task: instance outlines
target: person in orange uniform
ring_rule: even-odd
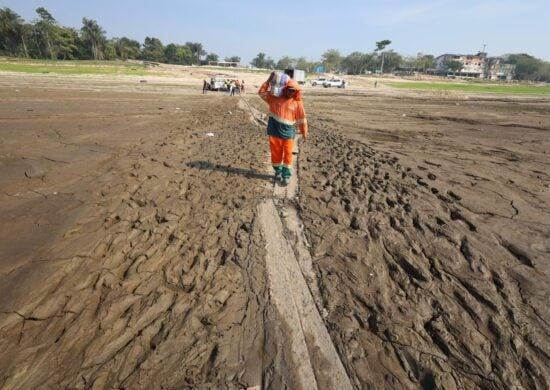
[[[299,128],[304,142],[307,138],[308,132],[308,128],[306,116],[302,101],[301,88],[294,80],[290,79],[283,90],[282,96],[274,96],[269,92],[270,82],[274,76],[273,72],[269,79],[263,83],[259,90],[259,94],[262,99],[268,103],[270,112],[268,122],[267,131],[271,153],[271,159],[273,167],[275,171],[275,180],[281,180],[283,185],[287,185],[291,176],[292,154],[297,125]]]

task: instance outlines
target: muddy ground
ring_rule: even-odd
[[[0,348],[0,388],[200,388],[295,387],[293,367],[285,363],[287,348],[276,341],[274,322],[284,323],[272,306],[266,269],[266,238],[258,228],[258,204],[274,195],[265,130],[250,120],[251,113],[240,98],[200,92],[200,79],[195,85],[165,79],[53,77],[11,74],[0,77]],[[341,90],[305,88],[305,105],[311,127],[309,141],[301,146],[298,158],[298,199],[286,201],[298,210],[308,240],[315,276],[309,287],[320,292],[320,313],[352,385],[357,388],[548,388],[550,384],[550,194],[550,99],[393,91],[382,87]],[[251,89],[259,83],[253,79],[244,98],[263,113],[267,110]]]

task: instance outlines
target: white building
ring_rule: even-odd
[[[501,58],[497,57],[487,57],[486,53],[481,52],[475,55],[466,54],[444,54],[436,58],[436,67],[439,73],[447,74],[448,70],[444,64],[449,60],[461,62],[462,66],[460,70],[453,74],[458,77],[497,80],[512,80],[514,76],[515,65],[508,64],[504,64]]]

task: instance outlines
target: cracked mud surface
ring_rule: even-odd
[[[259,202],[272,196],[265,167],[269,155],[263,130],[250,123],[250,115],[235,98],[199,94],[199,89],[163,84],[97,81],[79,84],[13,76],[0,82],[0,345],[0,388],[66,387],[71,388],[233,388],[293,384],[281,376],[283,354],[271,340],[273,311],[269,304],[265,266],[265,240],[255,227]],[[550,249],[550,104],[549,100],[376,93],[306,89],[305,104],[312,127],[311,136],[298,155],[300,172],[298,209],[310,241],[313,265],[326,315],[324,321],[353,385],[359,388],[549,388],[550,369],[549,257]],[[250,103],[265,113],[260,100],[249,93]]]
[[[550,375],[550,313],[548,309],[550,260],[550,176],[550,102],[542,101],[409,97],[349,96],[343,105],[319,94],[308,109],[318,115],[311,120],[317,129],[301,161],[301,215],[310,234],[313,259],[333,338],[357,383],[400,388],[548,388]]]

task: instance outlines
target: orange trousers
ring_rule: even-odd
[[[290,169],[292,164],[293,150],[294,139],[283,139],[271,136],[269,136],[269,141],[271,153],[271,160],[273,167],[284,167]]]

